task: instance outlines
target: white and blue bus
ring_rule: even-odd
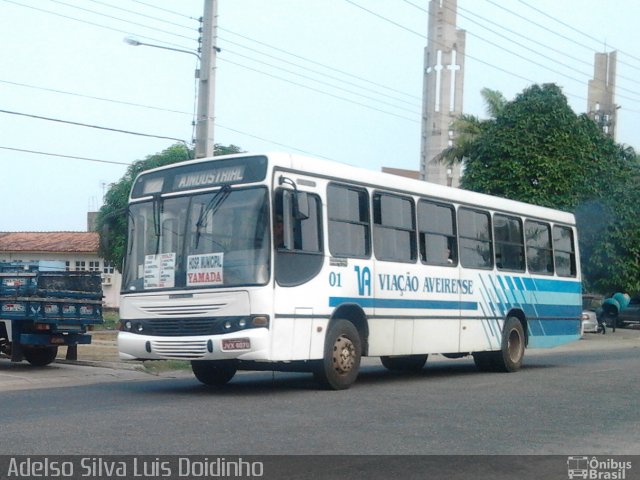
[[[552,347],[580,338],[581,282],[575,221],[573,214],[308,157],[279,153],[263,155],[242,154],[190,161],[143,172],[134,182],[129,203],[129,229],[120,312],[119,352],[122,359],[189,359],[195,376],[204,384],[219,385],[228,382],[238,370],[309,371],[325,388],[346,389],[356,380],[362,356],[380,357],[383,365],[392,370],[422,370],[429,354],[443,354],[451,358],[471,355],[480,370],[515,371],[521,367],[525,348]]]

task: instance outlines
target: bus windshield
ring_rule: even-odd
[[[123,282],[123,291],[162,289],[208,288],[266,284],[269,280],[270,250],[267,188],[261,187],[232,189],[227,185],[216,191],[195,195],[166,198],[157,195],[151,200],[131,204],[128,243]]]

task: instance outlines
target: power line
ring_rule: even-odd
[[[352,5],[365,11],[372,15],[377,17],[402,29],[420,37],[426,39],[427,37],[423,34],[415,31],[403,25],[392,20],[362,6],[358,4],[351,0],[344,0],[348,3],[352,4]]]
[[[199,21],[200,20],[194,17],[191,17],[180,12],[178,12],[163,8],[155,5],[140,1],[141,0],[130,0],[130,1],[143,5],[162,11],[176,15],[187,19]]]
[[[97,4],[106,6],[117,10],[122,11],[160,22],[179,27],[192,31],[197,30],[195,27],[190,27],[167,20],[157,17],[150,15],[145,14],[113,5],[99,0],[88,0]]]
[[[544,26],[538,23],[533,21],[526,17],[506,8],[506,7],[500,5],[491,0],[485,0],[489,3],[527,22],[535,25],[542,29],[562,38],[569,41],[574,44],[593,52],[593,49],[591,47],[575,40],[552,29]],[[634,66],[629,64],[625,62],[620,61],[620,63],[628,66],[637,70],[640,70],[640,67]]]
[[[316,153],[311,152],[295,147],[285,144],[281,143],[252,134],[216,123],[215,125],[218,127],[256,139],[280,146],[303,153],[310,155],[315,157],[322,158],[329,160],[334,160],[330,158]]]
[[[531,5],[522,0],[518,0],[519,2],[533,10],[558,23],[588,38],[597,42],[601,43],[601,40],[581,31],[570,25],[564,22]],[[640,62],[640,58],[634,56],[626,52],[620,50],[612,46],[613,50],[617,50],[635,60]]]
[[[571,55],[553,47],[551,47],[518,32],[461,7],[458,7],[458,9],[469,13],[474,16],[500,28],[512,34],[525,39],[533,43],[541,46],[555,53],[592,68],[593,64],[582,59]],[[549,57],[542,53],[534,50],[527,46],[517,42],[506,36],[498,33],[487,27],[462,14],[458,15],[503,38],[511,42],[558,64],[571,69],[569,65]],[[640,85],[640,81],[618,74],[617,75],[618,78],[624,79]],[[616,88],[625,91],[635,95],[637,91],[619,86]],[[577,72],[590,78],[591,78],[591,73]]]
[[[192,115],[191,113],[139,104],[100,97],[90,96],[48,88],[3,80],[0,79],[0,82],[23,87],[46,91],[54,93],[76,96],[89,99],[137,107],[146,108],[187,115]],[[331,158],[314,153],[286,144],[262,137],[224,125],[220,124],[216,122],[215,125],[221,128],[269,143],[314,156],[329,159]],[[55,156],[58,154],[50,154]]]
[[[219,36],[217,37],[224,42],[240,47],[276,60],[310,72],[319,75],[326,77],[333,80],[353,86],[362,90],[366,91],[416,107],[420,107],[419,104],[402,99],[395,96],[389,95],[373,89],[340,78],[335,76],[324,73],[318,70],[306,67],[303,65],[263,52],[256,50],[252,48]],[[250,57],[242,55],[225,48],[225,53],[231,53],[263,63]],[[273,67],[287,71],[279,67],[275,66]]]
[[[97,100],[111,103],[137,107],[172,113],[184,114],[186,115],[193,116],[192,112],[183,111],[147,105],[102,97],[88,95],[51,88],[43,87],[0,79],[0,83],[49,92],[94,100]]]
[[[183,140],[178,138],[165,136],[156,135],[126,130],[100,126],[78,122],[69,121],[50,117],[47,117],[0,109],[0,113],[2,113],[20,116],[37,119],[61,123],[109,131],[120,133],[153,138],[166,139],[180,142],[187,144]]]
[[[52,15],[71,20],[93,26],[100,28],[125,34],[126,35],[130,35],[131,31],[122,30],[107,26],[97,23],[77,18],[29,5],[25,5],[12,0],[3,0],[3,1],[22,7],[27,8]],[[137,37],[159,43],[187,50],[192,49],[186,46],[147,36],[141,35],[136,35]]]
[[[503,46],[467,30],[466,33],[506,52],[535,65],[574,81],[582,83],[582,81],[571,76],[553,69],[535,61],[523,55],[508,49]],[[457,10],[450,7],[444,7],[449,10],[479,26],[504,39],[538,55],[542,56],[547,59],[550,59],[543,54],[534,50],[527,46],[522,44],[479,23],[465,15],[457,12]],[[566,64],[553,59],[550,60],[553,62],[570,69],[572,68]],[[403,0],[407,3],[425,12],[427,11],[407,0]],[[577,72],[589,77],[590,75],[583,72]],[[517,33],[503,27],[501,27],[518,35]],[[475,14],[474,15],[485,20],[484,18]],[[469,11],[462,8],[460,9],[464,11]]]
[[[148,26],[140,23],[127,20],[114,16],[98,12],[94,10],[89,9],[74,5],[69,4],[60,0],[49,0],[52,2],[82,11],[114,20],[144,28],[162,33],[189,40],[194,41],[198,40],[184,35],[179,34],[166,30]]]
[[[0,149],[41,155],[51,156],[65,158],[76,159],[93,162],[129,166],[129,163],[113,161],[97,159],[85,157],[76,156],[60,154],[38,151],[16,148],[12,147],[0,146]]]
[[[590,79],[592,74],[579,71],[567,64],[549,57],[544,54],[516,41],[485,26],[462,14],[457,14],[494,34],[531,52],[543,57],[547,60],[562,66],[582,75]],[[560,72],[514,52],[471,32],[467,32],[472,36],[504,50],[528,62],[569,79],[580,83],[584,83],[584,81],[564,73]],[[567,54],[532,39],[532,42],[559,54],[567,57],[591,67],[592,64]],[[492,24],[496,25],[505,30],[520,37],[529,38],[472,12],[463,8],[461,10],[466,11],[479,18]],[[637,91],[617,85],[617,90],[627,92],[633,95],[637,95]],[[640,102],[639,98],[635,98],[624,95],[618,92],[617,97],[636,102]],[[618,74],[617,77],[639,84],[639,81]],[[576,98],[586,100],[586,98],[573,95]],[[540,26],[538,23],[532,22],[536,25]]]
[[[275,68],[280,71],[301,77],[302,78],[339,90],[370,100],[408,112],[418,115],[420,114],[420,110],[410,110],[406,108],[398,106],[394,104],[380,100],[376,98],[356,92],[316,79],[312,77],[279,67],[274,65],[227,49],[225,49],[225,52],[256,62],[263,65]]]
[[[138,23],[125,20],[118,17],[111,16],[88,9],[71,5],[60,0],[50,0],[56,3],[109,18],[139,26],[146,28],[148,28],[180,37],[190,39],[188,37],[163,30],[149,27]],[[405,108],[399,107],[389,103],[355,92],[331,85],[332,88],[336,88],[361,97],[403,110],[418,114],[420,112],[413,112]],[[287,70],[275,66],[259,60],[256,60],[238,53],[234,53],[237,55],[272,67],[277,68],[285,72],[327,85],[327,83]]]
[[[525,56],[511,50],[506,49],[505,47],[480,36],[467,31],[471,35],[528,62],[569,79],[583,84],[583,81],[571,76],[548,67]],[[354,5],[371,14],[377,17],[412,33],[419,35],[428,40],[436,44],[443,45],[438,41],[419,34],[384,16],[363,7],[355,3],[351,0],[344,0],[347,2]],[[481,60],[466,53],[465,57],[504,72],[510,75],[524,80],[530,83],[535,83],[535,81],[505,69]],[[506,40],[521,46],[540,55],[543,55],[508,38]],[[567,95],[581,100],[588,100],[583,96],[567,93]],[[407,0],[403,0],[407,3],[423,11],[427,11]],[[639,101],[636,99],[624,96],[619,94],[618,96],[633,101]],[[486,27],[483,27],[504,38],[504,36]],[[633,91],[619,87],[620,89],[629,91],[635,93]],[[560,63],[568,68],[572,68],[570,66]],[[590,74],[581,73],[588,77]],[[486,0],[491,3],[495,5],[491,0]]]
[[[341,74],[375,86],[419,100],[421,100],[421,97],[416,96],[370,80],[370,79],[359,76],[336,68],[300,55],[291,52],[269,44],[232,31],[218,25],[219,30],[223,31],[250,41],[302,60]]]
[[[0,82],[18,86],[46,91],[54,93],[70,95],[79,97],[131,106],[154,109],[174,113],[178,113],[188,115],[192,115],[191,113],[139,104],[100,97],[91,96],[42,87],[3,80],[0,80]],[[221,128],[269,143],[314,156],[329,159],[331,158],[286,144],[273,140],[262,137],[240,130],[220,124],[216,122],[215,125]],[[9,150],[21,151],[31,153],[37,153],[45,155],[58,156],[72,158],[86,159],[85,157],[77,157],[59,154],[32,151],[28,150],[6,147],[0,147]],[[106,163],[114,163],[119,164],[119,162],[112,162],[94,159],[87,159],[93,161],[98,161]],[[184,143],[181,139],[180,143]]]
[[[371,106],[337,95],[312,87],[279,77],[275,75],[244,65],[232,61],[225,58],[220,57],[219,60],[259,73],[270,77],[279,80],[313,91],[350,103],[364,107],[368,109],[397,117],[415,123],[420,123],[419,121],[394,113]]]
[[[426,36],[405,27],[385,17],[359,5],[350,0],[344,0],[379,18],[392,24],[417,35],[424,39],[433,43],[445,47],[443,43],[433,39],[430,39]],[[485,61],[465,53],[466,58],[473,60],[497,70],[530,83],[535,83],[535,81],[521,75]]]

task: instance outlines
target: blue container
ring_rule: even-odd
[[[613,317],[617,316],[620,310],[620,306],[617,300],[613,298],[608,298],[603,301],[602,308],[604,313],[609,316]]]
[[[628,294],[619,292],[615,293],[612,297],[614,300],[618,302],[619,307],[620,311],[621,311],[627,308],[630,302],[630,297]]]

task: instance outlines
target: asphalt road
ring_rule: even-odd
[[[156,377],[133,370],[57,364],[41,369],[0,361],[0,404],[3,417],[0,429],[0,451],[4,454],[132,454],[136,455],[195,454],[261,455],[266,454],[640,454],[640,429],[638,368],[640,364],[640,332],[619,330],[614,335],[593,335],[562,349],[527,352],[524,369],[514,374],[479,373],[470,359],[449,360],[438,357],[430,358],[426,368],[418,375],[402,375],[386,371],[376,359],[367,360],[355,385],[347,391],[334,392],[318,390],[310,375],[281,373],[241,373],[222,390],[202,386],[187,372]]]

